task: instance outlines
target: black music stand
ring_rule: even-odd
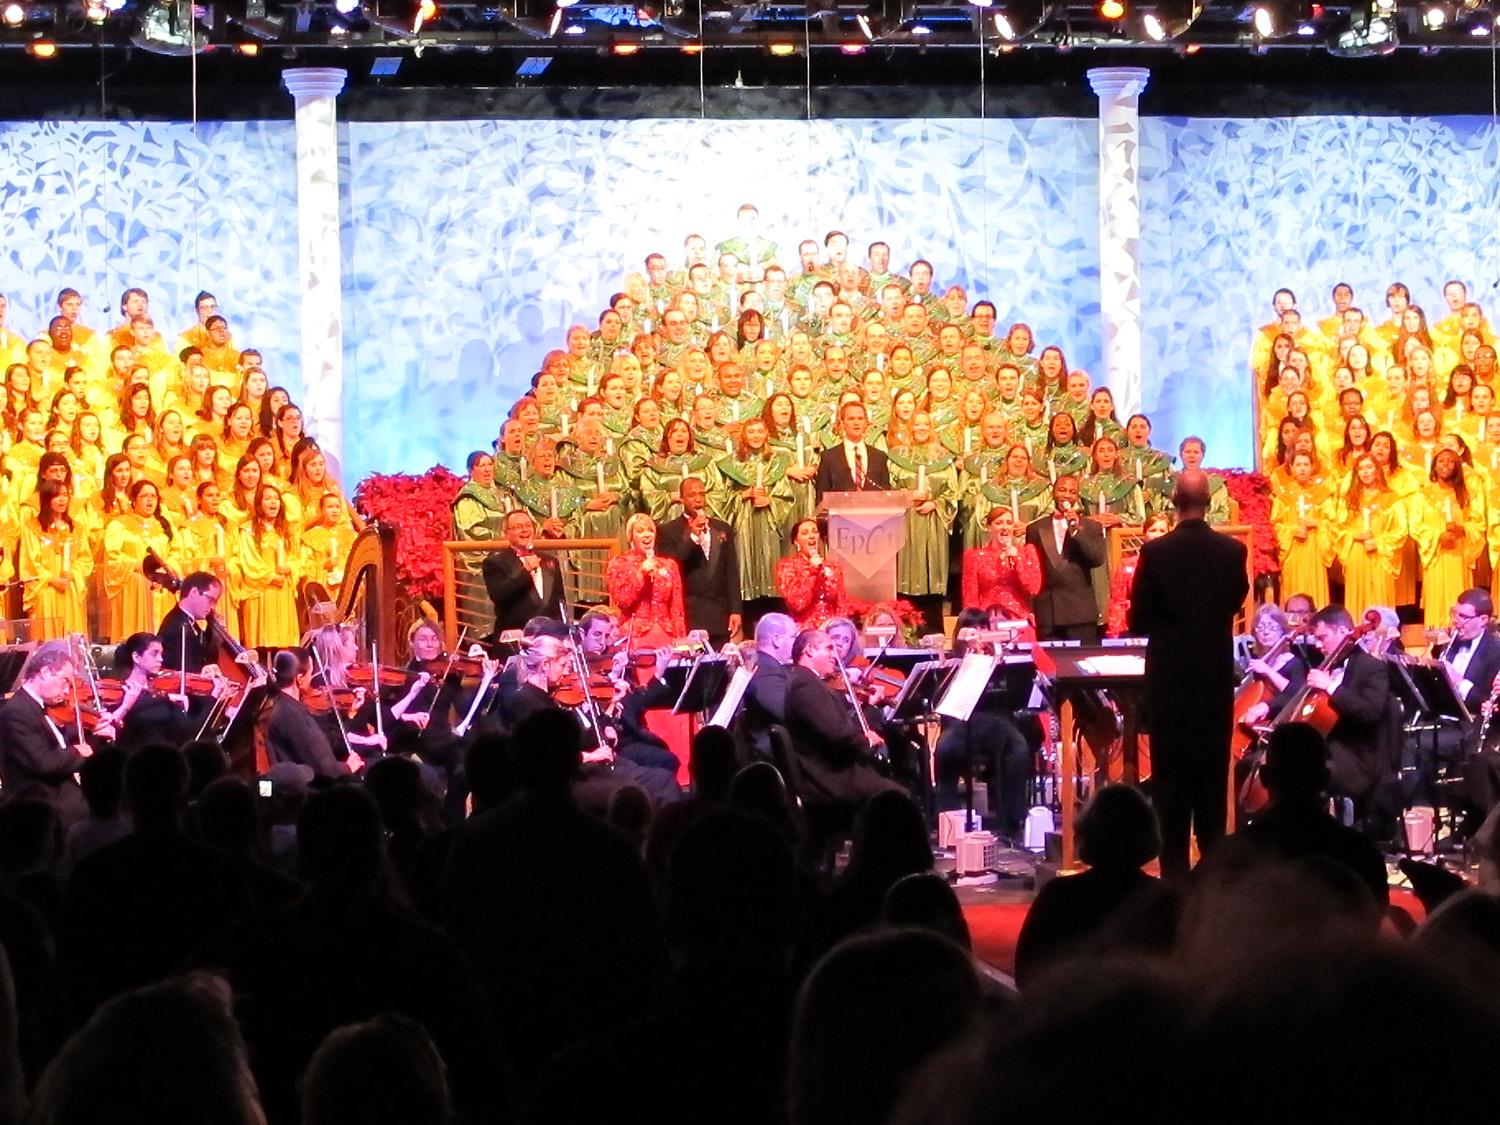
[[[1011,654],[996,658],[987,682],[975,702],[958,721],[963,722],[965,731],[965,832],[973,832],[974,753],[972,719],[975,713],[1006,713],[1010,715],[1028,710],[1037,678],[1036,663],[1027,655]],[[945,700],[952,685],[945,681],[940,696]],[[949,681],[961,664],[955,661],[949,675]],[[934,711],[940,701],[934,700]]]
[[[1411,659],[1389,659],[1385,662],[1395,673],[1391,678],[1394,691],[1411,717],[1405,725],[1407,732],[1415,736],[1419,749],[1423,731],[1430,735],[1429,752],[1424,761],[1419,754],[1418,770],[1421,783],[1432,797],[1434,808],[1434,841],[1442,824],[1444,804],[1440,802],[1437,771],[1440,758],[1440,732],[1444,726],[1456,726],[1461,732],[1473,718],[1449,677],[1447,667],[1439,661],[1423,661]],[[1450,816],[1450,830],[1454,827],[1454,818]]]
[[[712,711],[723,698],[731,676],[728,657],[716,654],[701,656],[693,661],[682,675],[682,684],[678,698],[672,709],[673,715],[694,714]],[[685,666],[679,665],[668,666],[662,677],[671,686],[676,678],[668,676]]]

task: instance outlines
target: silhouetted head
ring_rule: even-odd
[[[1082,812],[1076,825],[1079,858],[1091,867],[1119,870],[1138,869],[1161,853],[1161,836],[1155,812],[1137,789],[1127,785],[1106,785],[1096,793]]]
[[[302,1120],[305,1125],[376,1125],[387,1122],[405,1125],[448,1125],[452,1111],[443,1059],[423,1025],[405,1016],[387,1013],[361,1023],[338,1027],[327,1036],[312,1057],[302,1081]]]
[[[163,744],[149,744],[136,751],[127,762],[124,774],[125,795],[136,833],[177,828],[186,803],[188,774],[186,761],[176,748]]]
[[[572,713],[559,709],[549,709],[535,712],[520,723],[513,733],[513,760],[517,781],[524,790],[541,793],[567,794],[571,781],[582,764],[582,731]]]

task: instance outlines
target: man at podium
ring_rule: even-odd
[[[884,452],[868,445],[864,439],[869,425],[866,407],[858,401],[847,401],[839,408],[839,422],[844,441],[822,452],[815,481],[815,493],[820,502],[824,493],[891,489],[887,456]]]

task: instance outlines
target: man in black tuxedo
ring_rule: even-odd
[[[775,761],[769,732],[772,725],[787,726],[786,699],[788,663],[797,634],[796,624],[787,614],[772,612],[762,616],[756,624],[754,673],[743,698],[739,720],[733,726],[740,742],[739,748],[742,762]]]
[[[1348,798],[1353,804],[1355,824],[1375,839],[1387,839],[1393,827],[1391,801],[1401,742],[1401,708],[1391,689],[1389,670],[1384,662],[1355,645],[1332,669],[1313,668],[1307,675],[1307,687],[1329,693],[1328,702],[1338,719],[1328,735],[1333,795]],[[1311,616],[1313,639],[1326,660],[1336,652],[1353,630],[1352,618],[1344,607],[1331,604]]]
[[[1466,801],[1482,818],[1500,798],[1500,753],[1478,753],[1484,733],[1480,716],[1500,672],[1500,640],[1492,633],[1493,603],[1487,590],[1475,588],[1461,594],[1451,612],[1452,638],[1437,653],[1472,718],[1459,731],[1460,745],[1451,738],[1440,741],[1438,753],[1449,757],[1472,755],[1464,771]],[[1415,772],[1426,785],[1432,763],[1420,762]],[[1411,803],[1429,804],[1431,800],[1412,792]]]
[[[1186,470],[1178,476],[1173,496],[1179,522],[1170,534],[1143,545],[1131,597],[1128,629],[1147,638],[1144,700],[1152,750],[1152,798],[1162,826],[1161,868],[1164,875],[1184,875],[1190,867],[1190,836],[1196,834],[1200,855],[1207,855],[1224,836],[1234,689],[1233,634],[1235,616],[1248,595],[1247,554],[1244,544],[1212,529],[1205,520],[1210,498],[1208,477],[1199,470]]]
[[[679,487],[684,514],[661,525],[658,530],[657,551],[677,562],[682,578],[687,628],[707,632],[714,649],[720,649],[732,638],[738,638],[741,628],[741,596],[740,575],[733,529],[724,521],[711,518],[706,511],[706,488],[702,480],[687,477]]]
[[[879,735],[865,733],[844,697],[835,694],[825,681],[839,670],[833,640],[822,630],[807,630],[798,635],[792,647],[792,665],[787,669],[785,705],[787,725],[800,766],[803,802],[810,805],[858,805],[875,794],[888,789],[901,791],[901,785],[879,774],[871,753],[882,744]]]
[[[46,707],[65,698],[73,680],[74,662],[65,642],[48,642],[38,647],[27,660],[22,673],[22,684],[0,709],[0,782],[9,796],[22,797],[31,788],[54,799],[66,826],[79,822],[87,815],[87,808],[75,776],[92,749],[75,733],[70,736],[47,716]],[[115,732],[106,720],[94,729],[99,737],[112,738]]]
[[[218,638],[207,621],[223,591],[223,582],[216,576],[204,570],[187,574],[178,591],[178,603],[164,616],[156,633],[163,646],[163,669],[194,674],[205,673],[210,666],[217,666]]]
[[[506,630],[523,628],[528,620],[536,616],[561,617],[566,608],[561,569],[555,558],[538,553],[534,547],[536,527],[530,512],[518,509],[506,514],[503,532],[511,545],[488,554],[482,565],[484,581],[496,613],[496,636]]]
[[[1042,561],[1042,588],[1033,599],[1038,635],[1043,639],[1079,640],[1090,644],[1098,639],[1099,610],[1090,572],[1106,563],[1107,550],[1102,526],[1079,512],[1079,484],[1074,476],[1063,476],[1053,484],[1054,512],[1026,526],[1025,541],[1033,545]]]
[[[842,443],[822,452],[814,484],[816,496],[820,500],[826,492],[877,490],[891,490],[888,461],[885,453],[866,444],[864,438],[869,423],[866,408],[859,402],[849,401],[840,406],[839,417],[844,439]]]

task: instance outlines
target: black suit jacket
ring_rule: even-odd
[[[689,630],[702,629],[715,639],[728,636],[728,616],[741,614],[742,605],[740,576],[734,532],[730,525],[721,520],[710,518],[710,553],[708,559],[690,535],[686,516],[679,516],[662,524],[658,530],[657,551],[677,562],[683,583],[686,623]]]
[[[206,666],[216,662],[218,655],[218,640],[211,627],[200,628],[192,618],[177,604],[164,617],[156,633],[163,645],[163,669],[198,673]]]
[[[1328,699],[1338,718],[1327,739],[1334,792],[1355,798],[1368,797],[1395,770],[1399,755],[1402,720],[1400,704],[1391,690],[1389,670],[1384,662],[1355,647],[1342,664],[1344,675],[1340,686]]]
[[[743,761],[774,761],[769,732],[772,725],[788,726],[786,710],[787,678],[789,667],[762,653],[757,655],[755,671],[743,697],[739,719],[733,725],[741,741],[740,752]]]
[[[1063,553],[1058,554],[1050,514],[1026,526],[1025,541],[1035,547],[1042,563],[1042,589],[1033,599],[1033,610],[1036,616],[1038,634],[1044,638],[1057,626],[1085,625],[1098,622],[1099,609],[1091,577],[1091,570],[1106,564],[1107,552],[1102,526],[1086,516],[1080,518],[1078,532],[1065,537]]]
[[[802,798],[817,803],[839,803],[859,801],[868,793],[856,775],[866,770],[873,770],[868,745],[858,721],[845,700],[836,694],[809,669],[796,665],[787,666],[785,704],[786,724],[799,759],[803,789]]]
[[[18,689],[0,708],[0,782],[8,793],[15,794],[24,786],[34,785],[55,793],[65,823],[71,824],[83,818],[87,811],[74,776],[85,760],[71,745],[62,746],[40,703],[23,689]]]
[[[1249,589],[1244,544],[1212,529],[1201,519],[1184,520],[1171,533],[1142,547],[1132,591],[1128,625],[1132,633],[1146,636],[1146,697],[1154,756],[1165,753],[1167,761],[1191,757],[1226,765],[1234,691],[1233,630],[1236,614],[1243,605]]]
[[[1487,630],[1479,637],[1478,648],[1470,658],[1463,677],[1471,685],[1463,696],[1465,705],[1471,714],[1477,716],[1491,689],[1500,670],[1500,639]],[[1440,659],[1445,655],[1449,646],[1445,645],[1437,654]]]
[[[543,594],[539,597],[532,577],[513,548],[505,548],[489,553],[482,564],[482,574],[496,614],[496,634],[509,629],[521,629],[532,617],[541,616],[560,618],[565,608],[565,598],[560,566],[555,558],[545,553],[540,554],[543,575]]]
[[[816,496],[820,499],[827,492],[856,491],[842,442],[832,448],[822,452],[814,482]],[[888,458],[884,452],[866,444],[866,478],[863,490],[891,490]]]

